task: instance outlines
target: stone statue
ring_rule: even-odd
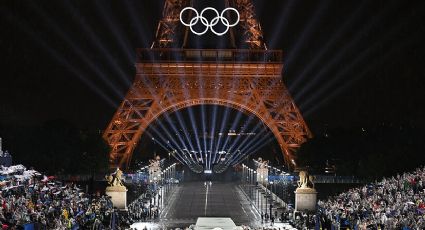
[[[314,189],[314,184],[313,179],[314,181],[314,177],[315,176],[309,175],[307,171],[300,171],[299,174],[299,178],[300,178],[298,182],[297,181],[298,187],[299,188],[310,188]]]
[[[124,187],[124,184],[122,182],[122,177],[123,173],[118,167],[117,170],[113,173],[105,177],[108,182],[108,185],[112,187],[116,187],[121,186],[119,187]]]
[[[317,200],[317,192],[315,188],[314,187],[314,176],[310,175],[307,171],[300,171],[299,174],[298,188],[295,191],[295,212],[302,211],[302,212],[309,211],[314,211],[316,210]]]
[[[158,155],[153,158],[155,159],[150,159],[149,162],[150,162],[149,167],[149,176],[151,181],[160,181],[161,179],[161,165],[160,156]]]
[[[313,188],[314,189],[315,188],[314,181],[315,177],[311,175],[309,175],[309,181],[308,179],[309,183],[309,185],[308,183],[309,188]]]
[[[153,159],[150,159],[149,162],[150,162],[149,167],[149,173],[152,174],[157,173],[155,172],[160,171],[160,158],[161,157],[157,156]]]
[[[124,186],[123,181],[123,173],[118,167],[115,172],[105,177],[108,183],[108,187],[106,187],[105,191],[106,195],[110,196],[113,206],[120,210],[127,210],[127,188]]]
[[[149,167],[154,168],[159,168],[160,166],[160,158],[157,154],[156,158],[155,156],[154,159],[150,159],[149,161],[150,163]]]
[[[261,157],[259,157],[258,160],[258,164],[257,168],[259,169],[263,169],[267,168],[269,161],[267,160],[263,161]]]
[[[308,211],[314,211],[316,210],[317,200],[317,192],[315,188],[314,187],[314,176],[310,175],[307,171],[300,171],[299,174],[298,188],[295,191],[295,210],[296,212],[301,211],[303,212]]]

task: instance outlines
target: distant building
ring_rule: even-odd
[[[0,137],[0,165],[3,166],[4,166],[8,167],[12,165],[12,158],[11,154],[8,153],[8,151],[3,152],[2,147],[2,140]]]

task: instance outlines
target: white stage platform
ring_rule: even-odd
[[[197,220],[195,227],[195,230],[210,230],[214,229],[233,230],[236,228],[236,225],[231,218],[227,218],[207,217],[199,217]]]

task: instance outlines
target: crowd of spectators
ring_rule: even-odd
[[[13,166],[0,168],[0,222],[2,229],[120,229],[130,225],[134,221],[143,221],[155,219],[159,212],[157,207],[140,198],[131,203],[128,208],[128,213],[121,213],[114,209],[109,196],[93,195],[88,195],[74,184],[58,182],[33,170],[28,170],[22,165]],[[294,217],[281,214],[279,219],[284,222],[291,219],[291,223],[299,229],[307,228],[338,229],[425,229],[425,167],[414,171],[352,189],[323,201],[318,201],[318,212],[310,214],[302,213]]]
[[[342,193],[327,200],[318,202],[318,209],[317,222],[324,229],[347,229],[345,228],[355,229],[425,229],[425,192],[424,188],[425,178],[425,168],[419,168],[414,171],[393,177],[384,179],[380,182],[371,183],[362,187],[350,189],[349,191]]]
[[[148,203],[144,197],[144,195],[142,195],[134,201],[129,205],[128,206],[128,215],[129,219],[133,222],[138,221],[146,222],[147,221],[151,221],[157,219],[159,216],[159,206],[155,205],[150,202]]]
[[[73,183],[64,184],[42,175],[34,170],[27,170],[23,165],[16,165],[18,166],[4,167],[0,168],[0,186],[1,190],[0,195],[0,222],[2,229],[111,229],[119,229],[119,226],[125,226],[126,217],[113,208],[112,203],[109,197],[97,195],[90,196],[84,192]]]

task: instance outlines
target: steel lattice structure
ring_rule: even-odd
[[[225,0],[227,5],[237,8],[241,15],[241,21],[239,31],[231,30],[231,40],[237,35],[241,36],[250,49],[205,50],[191,49],[173,49],[178,41],[176,36],[184,36],[182,47],[186,43],[187,32],[181,32],[178,17],[180,10],[191,3],[187,0],[166,0],[163,18],[159,23],[156,38],[151,49],[137,49],[136,77],[133,84],[122,102],[104,133],[104,138],[111,147],[110,158],[111,167],[121,166],[128,167],[135,147],[148,126],[160,116],[165,113],[172,112],[191,106],[207,104],[227,106],[257,117],[270,129],[279,144],[287,164],[295,166],[295,151],[311,134],[299,111],[284,84],[281,76],[283,65],[281,51],[267,50],[263,40],[261,28],[255,18],[253,6],[251,0]]]
[[[242,36],[243,40],[248,46],[251,49],[266,49],[266,46],[263,40],[263,34],[260,23],[256,20],[254,6],[251,0],[234,0],[227,4],[231,5],[229,6],[236,8],[240,13],[240,25],[242,32],[240,32],[240,36]]]
[[[182,9],[190,4],[190,0],[166,0],[163,11],[163,17],[158,24],[156,34],[156,38],[152,46],[153,47],[162,48],[166,48],[178,43],[177,39],[181,38],[181,32],[182,32],[180,20],[179,16]]]

